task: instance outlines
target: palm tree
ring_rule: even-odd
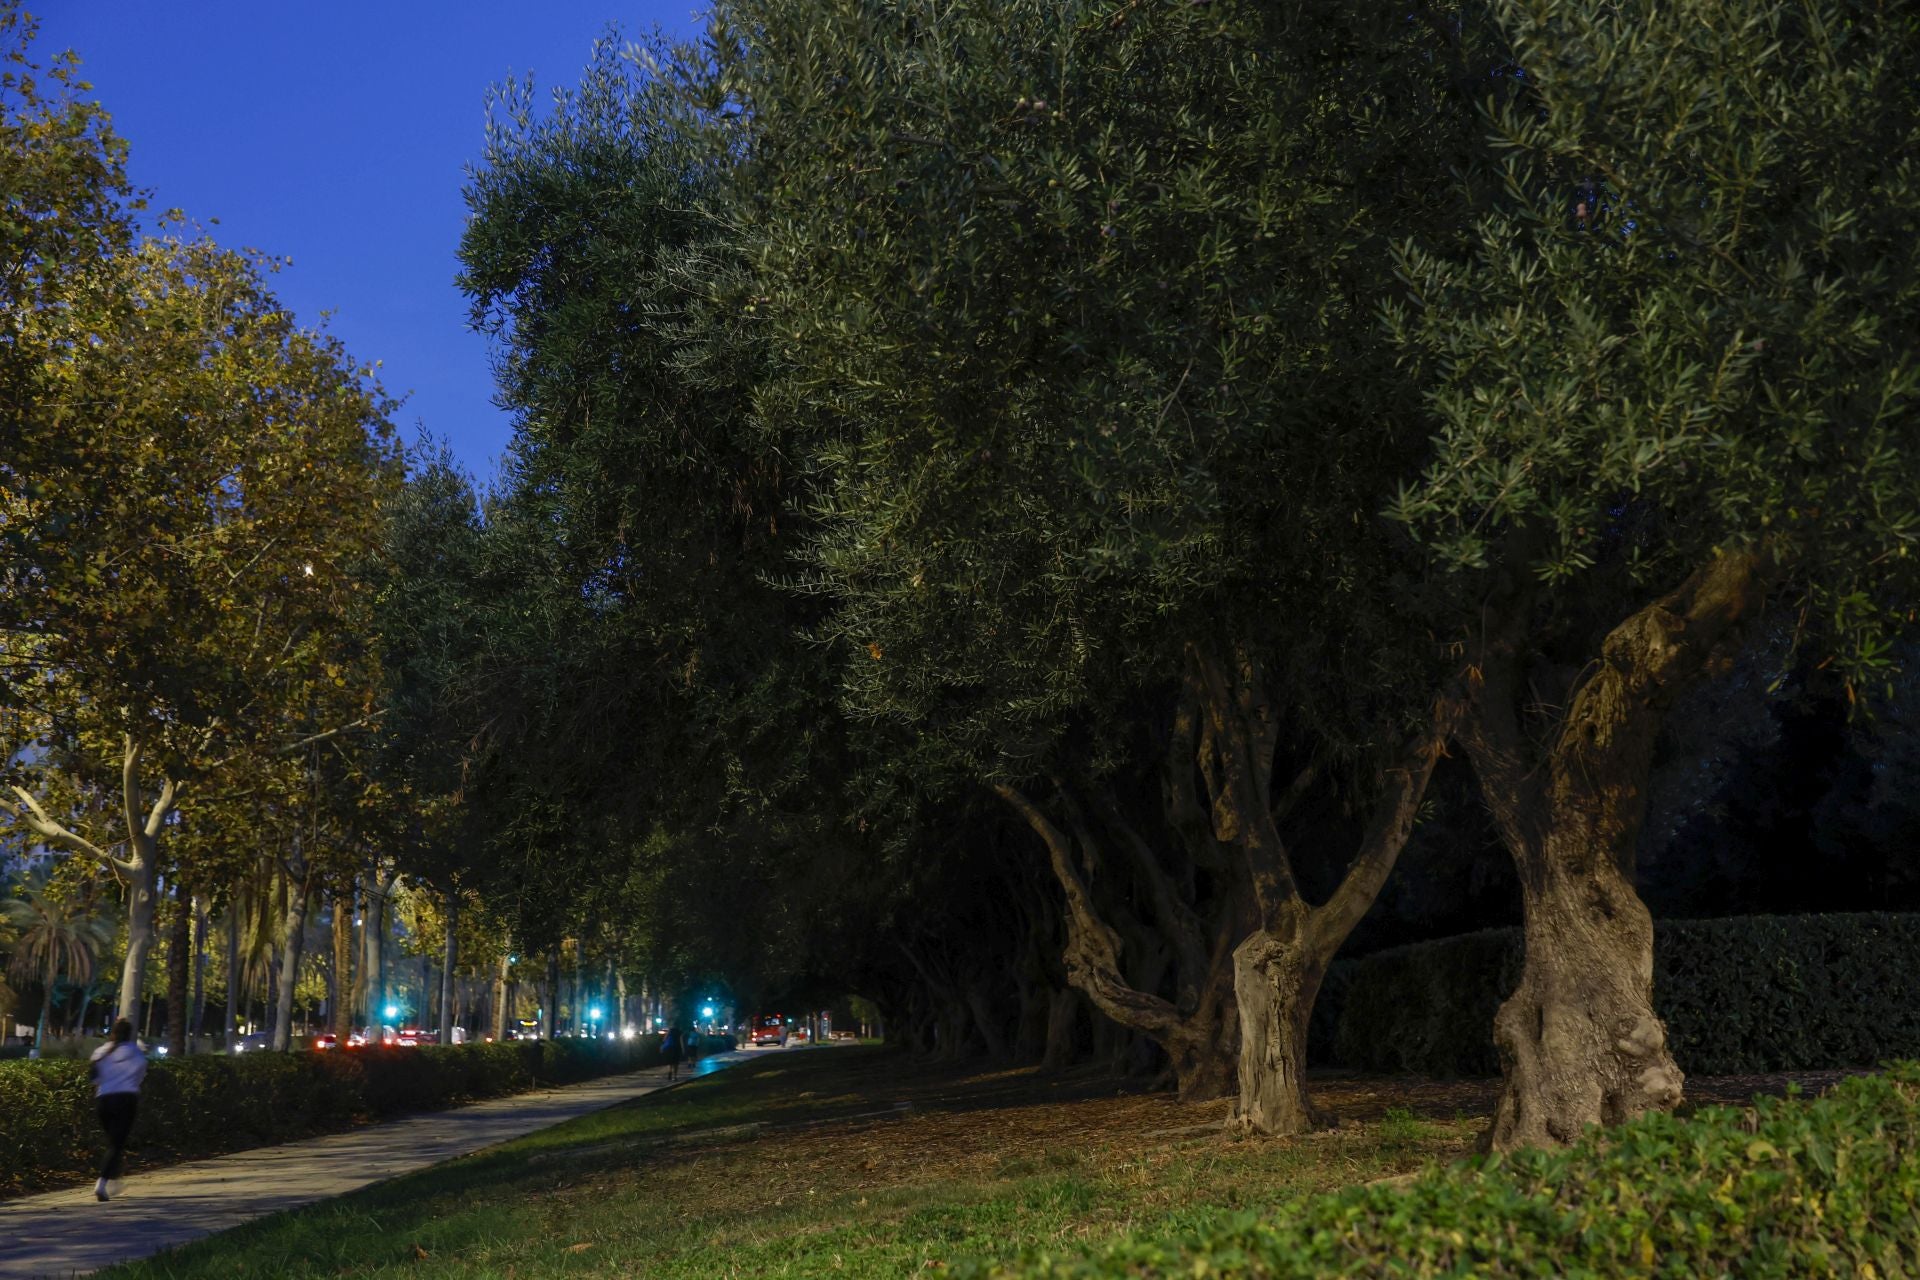
[[[34,1042],[35,1051],[42,1047],[56,983],[63,977],[86,983],[91,977],[96,957],[111,941],[111,932],[105,920],[76,911],[30,888],[24,897],[0,902],[0,915],[18,932],[7,974],[21,983],[41,981],[45,994]]]

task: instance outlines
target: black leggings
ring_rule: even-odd
[[[120,1092],[100,1095],[97,1100],[98,1116],[108,1139],[109,1149],[100,1171],[100,1177],[111,1180],[121,1177],[124,1152],[136,1117],[138,1094]]]

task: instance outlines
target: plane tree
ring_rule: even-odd
[[[120,1016],[134,1016],[154,935],[163,835],[183,781],[255,751],[274,753],[341,731],[371,710],[347,690],[357,627],[349,563],[369,549],[374,515],[391,474],[384,398],[330,336],[299,328],[266,287],[267,263],[178,230],[143,241],[98,264],[68,315],[78,337],[48,350],[32,407],[36,436],[64,443],[39,455],[8,511],[33,553],[10,567],[8,654],[28,676],[9,689],[38,722],[31,739],[42,765],[75,769],[119,811],[124,837],[74,830],[69,814],[49,810],[29,787],[11,786],[0,809],[45,844],[110,866],[128,882],[130,931],[120,994]]]

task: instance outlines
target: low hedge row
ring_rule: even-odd
[[[145,1163],[190,1159],[342,1130],[362,1122],[642,1068],[659,1062],[659,1035],[624,1041],[561,1040],[471,1044],[462,1046],[200,1056],[156,1061],[148,1073],[131,1146],[135,1160]],[[90,1176],[102,1150],[85,1061],[34,1061],[0,1063],[0,1196],[14,1195]],[[730,1041],[716,1040],[707,1051],[730,1046]]]
[[[1920,914],[1867,913],[1655,922],[1653,1006],[1667,1024],[1673,1054],[1684,1071],[1705,1075],[1871,1066],[1887,1059],[1920,1056]],[[1337,964],[1315,1016],[1320,1062],[1359,1070],[1430,1075],[1491,1075],[1499,1070],[1490,1030],[1495,1010],[1517,986],[1524,954],[1520,930],[1504,928],[1408,946]]]
[[[1593,1135],[1569,1150],[1538,1150],[1429,1170],[1403,1186],[1371,1185],[1313,1198],[1269,1216],[1240,1214],[1218,1229],[1181,1241],[1128,1241],[1100,1258],[1062,1260],[1035,1255],[1012,1267],[974,1268],[972,1275],[1072,1280],[1165,1275],[1303,1280],[1356,1276],[1437,1277],[1646,1276],[1702,1277],[1914,1276],[1920,1270],[1920,1066],[1908,1061],[1882,1075],[1849,1079],[1818,1100],[1761,1098],[1752,1108],[1708,1107],[1686,1118],[1656,1113]]]

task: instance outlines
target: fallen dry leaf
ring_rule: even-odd
[[[572,1245],[567,1248],[566,1252],[571,1253],[578,1253],[593,1248],[593,1242],[580,1242]]]

